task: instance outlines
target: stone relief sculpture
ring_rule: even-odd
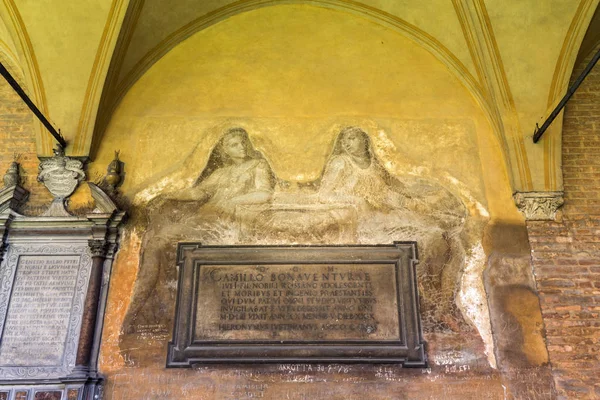
[[[254,149],[246,131],[241,128],[234,128],[227,131],[213,148],[206,167],[195,180],[192,186],[182,191],[167,194],[158,198],[153,207],[155,211],[150,217],[150,226],[143,239],[142,270],[138,278],[134,303],[130,313],[130,321],[140,324],[151,324],[159,320],[171,318],[170,306],[165,305],[164,298],[174,299],[174,288],[165,286],[166,282],[177,278],[173,262],[176,241],[193,239],[215,241],[231,227],[237,206],[252,204],[261,204],[269,202],[273,194],[274,176],[269,165],[264,159],[261,153]],[[176,218],[168,210],[174,207],[180,211],[180,218]]]
[[[241,128],[235,128],[228,131],[219,141],[212,152],[205,169],[196,180],[192,187],[177,195],[178,200],[188,200],[199,201],[203,203],[203,218],[206,218],[207,213],[211,213],[218,218],[231,218],[235,213],[236,206],[248,204],[260,204],[268,202],[273,195],[274,176],[269,166],[260,153],[254,149],[245,130]]]
[[[461,225],[465,217],[465,207],[458,199],[441,186],[422,180],[413,179],[412,184],[404,182],[392,176],[381,164],[373,152],[368,135],[359,127],[350,127],[342,130],[338,136],[331,156],[324,170],[319,189],[319,200],[326,202],[349,202],[357,204],[361,211],[378,211],[387,212],[404,210],[403,224],[407,226],[418,213],[425,214],[417,217],[420,221],[424,218],[435,219],[446,228]],[[435,208],[430,204],[436,204]]]
[[[466,217],[466,209],[462,202],[443,187],[427,180],[407,177],[401,180],[391,175],[381,164],[373,152],[369,136],[359,127],[347,127],[340,132],[324,171],[319,189],[319,200],[327,202],[351,202],[358,207],[358,238],[360,242],[382,243],[398,240],[413,240],[418,242],[422,263],[419,271],[421,276],[420,284],[427,286],[423,298],[422,313],[434,313],[423,319],[447,320],[456,287],[457,272],[464,258],[463,246],[458,237]]]
[[[139,326],[162,325],[170,329],[174,312],[177,275],[175,265],[175,246],[178,241],[198,241],[208,244],[268,243],[275,244],[390,243],[394,241],[417,241],[420,253],[419,281],[425,330],[448,329],[456,331],[461,329],[461,319],[454,300],[465,259],[463,232],[468,213],[462,201],[443,186],[431,180],[411,176],[395,177],[383,166],[375,154],[368,134],[359,127],[346,127],[338,135],[322,175],[317,181],[299,188],[277,180],[268,162],[253,146],[246,131],[240,128],[229,129],[216,143],[205,167],[188,188],[160,195],[149,203],[150,214],[142,244],[140,267],[133,298],[124,325],[125,332],[135,333]]]

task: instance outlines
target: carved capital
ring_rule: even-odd
[[[554,220],[556,217],[556,212],[564,203],[563,192],[543,192],[516,192],[513,197],[516,204],[520,212],[525,216],[526,220]]]
[[[101,240],[93,240],[93,239],[88,241],[88,245],[90,249],[93,258],[94,257],[106,257],[106,256],[108,249],[108,243],[105,242],[107,241]]]

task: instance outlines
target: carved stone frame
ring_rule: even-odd
[[[104,316],[113,260],[117,251],[121,225],[126,217],[125,212],[120,210],[107,194],[94,184],[88,183],[91,195],[95,202],[95,209],[84,216],[23,216],[17,210],[27,196],[27,192],[17,186],[0,191],[0,343],[16,276],[19,257],[23,255],[41,256],[66,255],[80,256],[76,285],[65,337],[66,342],[59,365],[51,366],[29,365],[16,367],[0,366],[0,391],[10,392],[13,397],[17,390],[25,390],[29,395],[49,387],[63,392],[62,399],[66,398],[70,390],[77,389],[79,399],[101,399],[103,377],[97,370]]]
[[[190,367],[196,364],[232,363],[288,363],[292,362],[311,363],[333,362],[338,363],[400,363],[407,367],[426,367],[426,358],[421,329],[416,281],[417,247],[415,242],[396,242],[391,245],[305,246],[203,246],[199,243],[178,243],[177,260],[179,268],[179,280],[173,341],[168,345],[167,367]],[[285,341],[261,340],[194,341],[193,335],[194,323],[194,305],[199,292],[198,275],[202,264],[209,265],[337,264],[391,264],[395,266],[400,332],[400,340],[340,340]]]

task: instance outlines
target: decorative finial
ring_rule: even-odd
[[[13,161],[10,165],[3,178],[4,186],[6,188],[15,186],[20,184],[19,165],[16,161]]]
[[[121,162],[119,158],[120,151],[118,149],[115,153],[115,157],[108,166],[107,170],[107,174],[105,178],[105,181],[110,188],[113,192],[119,184],[120,184],[122,180],[121,171]]]

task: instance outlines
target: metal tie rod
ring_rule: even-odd
[[[598,61],[600,58],[600,48],[588,64],[584,70],[573,84],[568,88],[567,92],[560,102],[548,117],[540,128],[536,123],[536,126],[533,137],[533,142],[537,143],[547,129],[565,106],[568,101],[572,96],[583,81]]]

